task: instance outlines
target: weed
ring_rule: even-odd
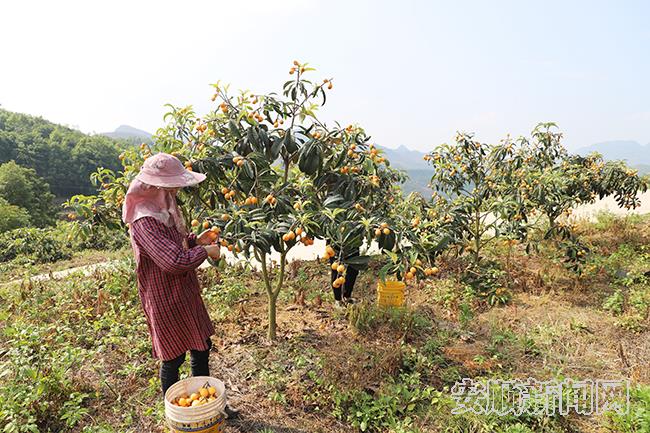
[[[406,335],[410,333],[417,334],[425,330],[430,329],[432,325],[430,319],[417,311],[406,307],[381,307],[368,303],[364,302],[352,305],[348,308],[347,315],[349,324],[360,333],[365,333],[376,332],[379,328],[386,327],[393,332],[400,332]]]
[[[603,304],[603,308],[608,311],[615,315],[620,315],[623,313],[625,298],[621,289],[617,290],[605,300]]]
[[[419,373],[400,374],[398,378],[390,380],[375,393],[364,391],[353,392],[334,390],[332,398],[334,405],[332,412],[334,416],[349,423],[363,432],[376,432],[389,430],[398,431],[411,428],[414,424],[414,416],[428,409],[431,405],[435,405],[442,397],[442,393],[429,386],[423,386]]]
[[[610,421],[610,425],[611,431],[626,433],[645,433],[650,431],[650,386],[640,384],[630,389],[630,410],[623,414],[611,411],[607,415]],[[625,405],[624,400],[620,403]]]
[[[506,304],[511,298],[511,294],[507,287],[508,287],[507,275],[505,271],[501,269],[500,264],[494,261],[485,261],[479,265],[469,266],[461,276],[461,281],[468,286],[472,288],[473,292],[480,298],[485,299],[489,305],[499,305]]]

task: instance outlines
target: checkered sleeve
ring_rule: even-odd
[[[136,220],[132,225],[133,236],[138,245],[154,262],[159,267],[166,273],[175,274],[181,274],[197,268],[207,257],[207,251],[202,247],[195,247],[185,250],[172,240],[165,232],[163,224],[154,218],[150,217],[146,217]]]

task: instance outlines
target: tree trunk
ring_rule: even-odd
[[[549,230],[553,230],[554,229],[556,224],[555,219],[551,214],[547,214],[547,215],[549,222]]]
[[[274,341],[276,338],[276,313],[277,297],[269,294],[268,301],[268,318],[269,322],[268,329],[268,336],[269,340]]]
[[[480,213],[477,208],[475,218],[475,242],[474,261],[477,266],[480,259],[481,237],[481,230],[480,223],[481,225]]]
[[[268,336],[269,340],[274,341],[276,338],[276,331],[277,323],[276,319],[277,301],[278,296],[283,284],[284,278],[286,258],[286,251],[282,251],[280,259],[280,267],[276,282],[272,277],[267,267],[266,260],[266,254],[255,250],[255,256],[261,263],[263,277],[267,294],[268,306],[268,318],[269,322],[268,329]],[[276,289],[273,288],[274,283],[277,283]]]

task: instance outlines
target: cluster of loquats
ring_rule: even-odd
[[[241,252],[241,248],[240,246],[236,244],[232,244],[225,239],[221,239],[220,241],[220,245],[226,248],[229,252],[233,252],[237,253]]]
[[[293,62],[293,66],[289,70],[289,75],[293,75],[297,72],[300,74],[304,74],[307,70],[307,65],[305,64],[301,64],[298,60],[294,60]],[[327,78],[323,79],[323,86],[327,85],[327,89],[331,90],[334,86],[331,79]]]
[[[387,223],[381,223],[380,226],[375,229],[374,233],[376,238],[379,238],[382,234],[388,236],[391,232],[391,231]]]
[[[361,172],[361,166],[357,165],[348,164],[340,168],[339,170],[341,174],[347,174],[351,173],[353,174],[357,174]],[[348,146],[347,154],[348,158],[355,160],[360,160],[360,153],[357,152],[357,145],[353,143]],[[347,127],[345,131],[351,134],[353,129],[352,125]]]
[[[331,246],[327,245],[325,251],[323,258],[324,260],[328,260],[331,258],[335,257],[336,254],[334,250]]]
[[[416,267],[411,267],[405,274],[404,279],[407,281],[412,280],[415,276],[417,272],[417,271]]]
[[[423,158],[423,160],[428,161],[436,161],[436,162],[441,160],[441,156],[440,153],[436,152],[432,152],[432,153],[424,155]]]
[[[356,151],[357,147],[356,144],[353,143],[348,147],[347,156],[354,159],[358,159],[359,158],[359,154]],[[348,126],[349,129],[352,126]]]
[[[368,151],[370,156],[370,159],[374,162],[378,164],[384,163],[386,160],[385,158],[380,156],[379,154],[379,150],[372,144],[371,144]]]
[[[205,230],[210,230],[208,234],[212,242],[215,242],[221,232],[220,228],[216,226],[211,226],[208,221],[201,222],[194,218],[191,222],[191,227],[196,228],[200,226]]]
[[[314,69],[308,69],[306,64],[302,64],[296,60],[293,60],[293,66],[289,69],[289,74],[292,75],[297,72],[299,75]],[[331,90],[333,87],[332,79],[326,79],[323,79],[323,83],[322,87],[326,86],[328,90]]]
[[[417,275],[419,268],[423,272],[426,277],[435,276],[439,274],[439,269],[435,266],[431,267],[423,268],[423,264],[421,260],[417,259],[413,265],[407,271],[404,276],[404,280],[408,282],[409,281],[414,279]]]
[[[272,194],[268,194],[266,198],[265,199],[265,203],[269,204],[271,206],[275,206],[277,203],[277,198]]]
[[[338,277],[336,278],[332,284],[334,288],[340,288],[345,282],[345,275],[346,267],[342,264],[337,263],[339,262],[334,262],[331,266],[332,270],[334,270],[338,273]]]
[[[140,145],[140,149],[142,153],[143,159],[145,160],[151,156],[151,150],[149,146],[145,143],[141,143]]]
[[[439,274],[439,269],[435,266],[432,267],[423,269],[426,276],[434,276],[438,274]]]
[[[282,239],[285,243],[289,243],[293,241],[302,242],[306,246],[311,246],[314,242],[313,238],[309,237],[306,233],[301,227],[298,227],[294,230],[290,230],[282,235]]]
[[[245,162],[245,158],[241,156],[236,156],[233,158],[233,162],[238,166],[236,167],[241,167],[243,166]]]
[[[343,174],[348,174],[350,173],[357,174],[362,170],[357,166],[347,166],[347,165],[340,168],[340,173]]]
[[[297,71],[299,71],[299,73],[303,73],[305,72],[305,68],[296,60],[294,60],[293,63],[294,66],[290,68],[289,74],[291,75],[295,73]]]
[[[255,120],[260,123],[264,122],[264,118],[259,112],[255,111],[250,111],[247,116],[249,120]],[[273,124],[275,125],[276,124],[283,123],[283,121],[277,121]],[[254,100],[253,103],[256,103],[256,100]]]
[[[338,277],[333,281],[332,286],[335,288],[340,288],[345,282],[345,278],[346,266],[336,261],[331,264],[331,269],[338,273]],[[336,252],[331,246],[327,245],[324,253],[323,260],[328,261],[336,256]]]
[[[234,199],[232,198],[236,195],[236,191],[230,189],[226,187],[222,187],[221,192],[224,197],[224,199],[229,200]]]
[[[213,401],[217,400],[217,391],[215,387],[211,386],[207,382],[195,392],[189,395],[183,395],[175,399],[171,403],[180,407],[192,407],[204,405]]]

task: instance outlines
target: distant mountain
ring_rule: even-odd
[[[388,148],[381,146],[376,146],[383,152],[385,156],[390,162],[392,167],[403,170],[426,170],[433,171],[430,165],[423,160],[425,153],[418,151],[409,149],[402,145],[395,149]]]
[[[107,132],[99,134],[101,135],[117,139],[123,139],[134,142],[143,142],[152,143],[152,134],[143,130],[138,129],[127,125],[121,125],[112,132]]]
[[[426,197],[433,191],[428,187],[433,171],[432,167],[423,160],[425,153],[409,149],[402,145],[395,149],[377,146],[391,163],[392,167],[406,171],[409,178],[402,187],[406,195],[415,191]],[[644,145],[634,141],[608,141],[587,146],[577,150],[577,154],[584,155],[594,152],[601,153],[606,160],[626,160],[629,166],[636,169],[642,174],[650,174],[650,144]]]
[[[633,165],[633,167],[639,171],[639,174],[643,175],[650,174],[650,165],[646,164],[641,164],[639,165]]]
[[[409,149],[402,145],[395,149],[377,146],[391,163],[391,167],[406,171],[409,178],[405,183],[402,188],[405,194],[413,192],[417,192],[426,197],[430,195],[433,191],[427,186],[433,173],[433,168],[422,159],[425,153],[418,151]]]
[[[634,141],[607,141],[580,148],[577,152],[581,155],[586,155],[592,152],[597,152],[603,155],[606,160],[626,160],[630,166],[644,165],[650,165],[650,145],[643,145]]]
[[[406,170],[408,178],[401,188],[406,196],[412,192],[417,192],[421,195],[426,198],[431,196],[433,189],[428,186],[431,180],[433,174],[433,170],[414,169],[416,170]]]

